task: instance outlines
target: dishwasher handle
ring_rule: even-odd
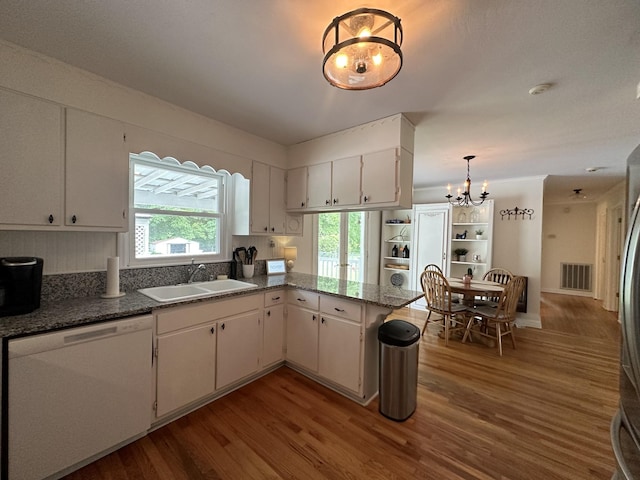
[[[153,316],[145,315],[103,323],[73,328],[15,339],[8,342],[8,358],[15,358],[67,347],[83,343],[115,336],[133,333],[138,331],[151,329]]]

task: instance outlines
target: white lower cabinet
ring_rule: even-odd
[[[362,389],[363,363],[363,312],[361,304],[330,296],[297,290],[289,291],[287,311],[287,361],[318,375],[322,379],[359,395]]]
[[[211,323],[205,325],[187,329],[157,337],[158,360],[157,365],[157,400],[156,415],[160,417],[194,401],[213,393],[215,389],[216,337],[216,329],[215,324]]]
[[[355,392],[359,391],[361,375],[361,330],[360,325],[346,320],[321,314],[319,340],[319,364],[318,373],[326,379]]]
[[[262,355],[260,363],[262,368],[270,366],[284,359],[284,341],[285,327],[284,310],[285,293],[282,289],[275,291],[264,293],[264,302],[265,307],[264,311],[263,320]]]
[[[229,386],[245,377],[258,371],[258,363],[260,343],[260,312],[258,310],[217,321],[217,341],[216,388],[220,389]]]
[[[286,360],[313,372],[317,372],[318,368],[318,312],[300,307],[296,305],[288,305],[287,310],[287,333],[286,337],[287,351]]]
[[[263,295],[252,295],[230,299],[206,302],[157,310],[155,314],[156,325],[154,354],[156,358],[156,392],[155,417],[160,418],[196,402],[213,396],[217,391],[257,371],[261,332],[260,318],[263,305]]]

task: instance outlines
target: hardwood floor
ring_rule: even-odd
[[[516,329],[517,350],[506,341],[503,358],[498,356],[495,348],[452,341],[447,349],[435,333],[427,333],[421,342],[417,411],[408,421],[397,423],[379,415],[377,399],[363,408],[286,367],[282,368],[174,422],[70,475],[69,479],[434,479],[609,479],[615,467],[609,439],[609,422],[617,407],[618,391],[619,330],[615,315],[602,310],[598,302],[586,298],[544,294],[542,308],[542,329]],[[404,318],[422,327],[425,313],[402,308],[389,318]]]

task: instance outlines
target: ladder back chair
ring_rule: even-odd
[[[501,268],[492,268],[485,273],[482,280],[498,283],[505,285],[509,283],[509,282],[514,276],[509,270]],[[478,306],[483,305],[490,305],[495,307],[499,301],[500,297],[499,296],[491,297],[487,297],[485,296],[480,298],[474,303]]]
[[[449,336],[451,332],[459,330],[464,330],[466,323],[467,308],[464,305],[452,303],[452,293],[449,283],[442,273],[435,270],[429,270],[425,269],[421,275],[421,283],[429,311],[441,315],[444,328],[445,345],[448,346]],[[422,333],[426,330],[429,321],[427,317]]]
[[[502,356],[503,351],[502,346],[502,337],[510,334],[513,347],[515,350],[516,344],[512,324],[515,319],[518,300],[525,286],[525,278],[521,276],[515,276],[508,283],[499,299],[497,307],[487,306],[483,306],[473,307],[469,309],[471,316],[468,320],[466,330],[463,339],[463,343],[470,336],[472,327],[476,318],[479,318],[483,323],[479,332],[473,332],[490,338],[494,338],[497,342],[500,356]],[[495,329],[495,335],[491,335],[490,330]]]

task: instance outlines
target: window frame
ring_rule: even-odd
[[[128,178],[129,188],[129,231],[118,239],[118,251],[122,251],[126,259],[126,265],[132,267],[149,267],[183,265],[191,263],[192,258],[197,263],[210,263],[228,261],[231,259],[228,254],[232,240],[231,235],[232,225],[230,201],[231,189],[231,175],[224,170],[217,171],[209,165],[201,167],[190,161],[181,162],[173,157],[160,158],[152,152],[144,152],[138,153],[130,152],[129,157],[129,174]],[[203,169],[207,176],[215,175],[220,178],[219,213],[170,211],[159,209],[139,209],[134,206],[134,193],[135,163],[140,163],[177,171],[192,172]],[[135,226],[137,213],[159,214],[192,217],[190,216],[218,218],[219,253],[182,254],[155,256],[136,258],[135,251]]]

